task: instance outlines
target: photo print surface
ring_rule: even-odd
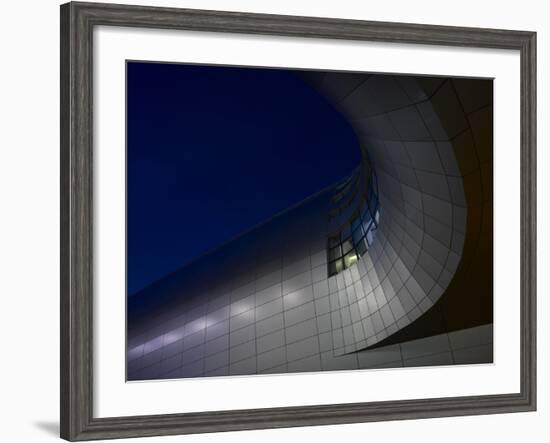
[[[493,80],[481,79],[180,64],[127,61],[127,381],[199,377],[493,363]]]

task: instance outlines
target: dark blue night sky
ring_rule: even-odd
[[[331,105],[292,71],[129,62],[127,68],[127,162],[128,198],[127,203],[128,293],[131,294],[283,210],[348,175],[359,162],[360,152],[352,129]]]

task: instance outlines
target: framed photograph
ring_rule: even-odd
[[[70,2],[61,8],[61,437],[69,441],[527,411],[536,409],[536,192],[535,188],[536,146],[536,34],[531,32]]]

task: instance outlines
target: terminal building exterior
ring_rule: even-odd
[[[363,159],[351,176],[316,194],[128,298],[127,380],[154,379],[481,363],[493,362],[493,195],[493,83],[489,80],[311,71],[297,73],[342,113],[356,132]]]

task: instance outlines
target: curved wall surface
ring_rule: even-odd
[[[422,360],[423,356],[440,355],[440,364],[492,361],[492,260],[492,184],[492,81],[339,73],[303,73],[303,77],[346,117],[356,132],[364,160],[350,179],[323,191],[128,299],[128,380],[364,368],[384,366],[411,366],[438,362]],[[476,348],[473,355],[463,351]]]
[[[345,271],[334,280],[329,278],[330,295],[337,295],[331,308],[344,319],[350,318],[351,312],[359,312],[362,328],[355,322],[333,331],[333,341],[341,345],[334,352],[343,353],[361,349],[374,344],[413,322],[437,302],[451,281],[460,260],[465,236],[467,211],[463,183],[452,147],[448,141],[465,129],[465,118],[456,95],[452,94],[450,81],[442,79],[425,79],[421,82],[395,76],[332,73],[328,75],[310,74],[309,79],[344,114],[355,129],[365,156],[369,156],[377,175],[381,212],[378,232],[368,253],[358,260],[357,267]],[[445,110],[451,113],[454,127],[448,129],[434,108],[433,100],[445,100]],[[356,298],[351,293],[351,286],[355,290]]]

